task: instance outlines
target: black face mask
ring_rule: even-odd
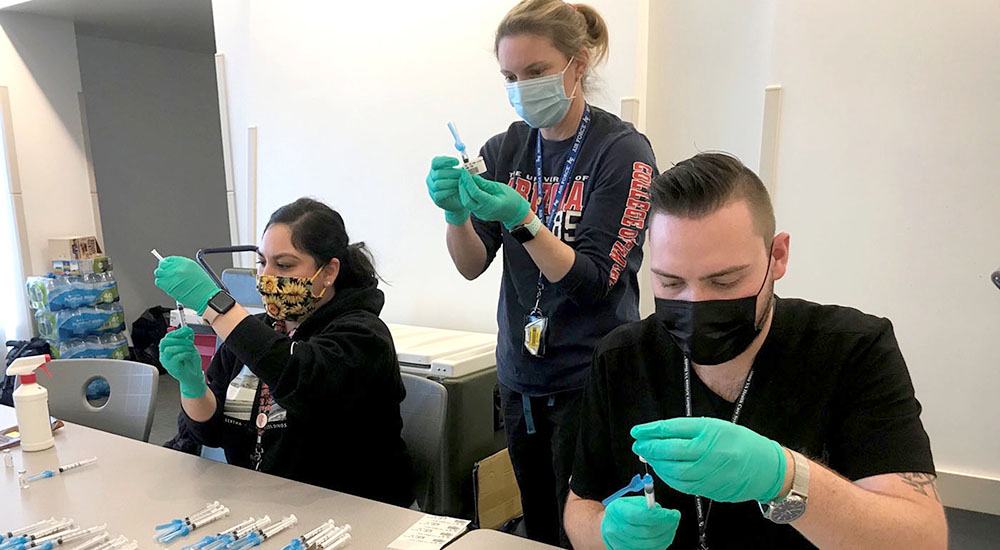
[[[760,333],[770,307],[770,300],[761,320],[756,319],[756,305],[758,296],[766,284],[771,259],[769,254],[768,269],[761,287],[755,295],[732,300],[690,301],[655,298],[655,314],[682,352],[695,364],[708,366],[721,364],[733,359],[745,351]]]

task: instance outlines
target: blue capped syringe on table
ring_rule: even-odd
[[[29,482],[52,477],[58,474],[93,463],[97,460],[97,456],[76,462],[58,467],[56,470],[45,470],[37,474],[32,475],[27,478]]]
[[[470,160],[466,150],[466,146],[459,136],[457,129],[453,122],[448,122],[447,125],[454,139],[454,144],[456,149],[460,154],[462,158],[463,166],[471,175],[477,175],[486,172],[487,167],[482,156],[479,156],[474,159]]]

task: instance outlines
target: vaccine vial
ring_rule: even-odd
[[[9,449],[3,450],[3,461],[6,468],[10,469],[14,467],[14,462],[13,457]]]
[[[29,488],[29,485],[26,474],[26,470],[22,469],[18,471],[18,481],[20,489],[25,489]]]
[[[480,156],[467,162],[463,164],[463,168],[469,171],[469,173],[473,175],[477,175],[486,172],[486,164],[484,159]]]

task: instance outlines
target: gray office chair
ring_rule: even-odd
[[[416,490],[417,502],[421,511],[434,514],[440,514],[441,500],[444,493],[443,485],[445,480],[443,473],[448,471],[447,458],[443,451],[444,435],[447,410],[447,389],[442,384],[416,375],[401,373],[403,383],[406,389],[406,396],[399,407],[403,423],[402,436],[411,455],[416,476]]]
[[[158,370],[153,366],[132,361],[105,359],[68,359],[51,361],[46,365],[53,378],[50,378],[39,369],[37,382],[48,389],[50,414],[57,418],[104,431],[148,442],[154,413],[158,386]],[[91,382],[99,378],[104,378],[110,387],[110,394],[103,405],[96,407],[87,401],[87,389]]]

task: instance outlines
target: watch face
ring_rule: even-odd
[[[796,520],[804,514],[806,507],[806,502],[802,497],[795,495],[791,495],[782,501],[770,505],[770,514],[769,519],[775,523],[786,524]]]
[[[511,235],[518,243],[523,243],[534,238],[529,229],[525,226],[518,226],[510,231]]]
[[[223,314],[225,313],[235,305],[235,300],[230,295],[225,292],[219,292],[209,302],[210,307],[218,313]]]

